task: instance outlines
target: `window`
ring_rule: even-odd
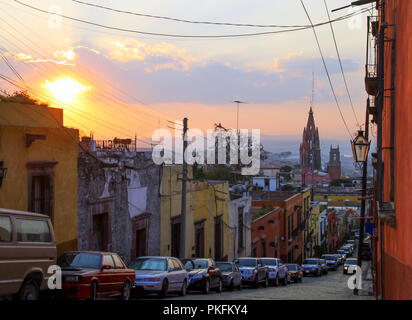
[[[112,267],[112,268],[116,267],[114,265],[114,263],[113,259],[111,255],[103,255],[103,259],[102,264],[103,266],[107,265]]]
[[[124,265],[123,265],[122,261],[118,255],[114,254],[113,253],[112,257],[114,261],[116,269],[124,269]]]
[[[49,227],[47,221],[30,219],[22,219],[18,218],[20,219],[16,219],[17,241],[22,242],[51,242],[51,235]]]
[[[172,259],[169,259],[168,262],[168,269],[174,270],[173,269],[175,268],[173,263]]]
[[[172,259],[172,262],[175,270],[182,270],[182,268],[180,264],[176,259]]]
[[[28,211],[40,213],[47,215],[53,220],[53,196],[54,168],[57,162],[40,161],[42,162],[31,162],[27,163],[28,175]]]
[[[0,242],[11,242],[12,239],[11,222],[9,217],[5,217],[1,216],[0,219]]]

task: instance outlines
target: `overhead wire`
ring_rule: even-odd
[[[343,123],[351,139],[352,139],[352,135],[349,129],[346,121],[344,117],[340,106],[335,92],[327,66],[325,60],[315,28],[316,27],[312,27],[312,28],[315,38],[319,52],[320,53],[323,64],[329,83],[334,99]],[[300,0],[301,3],[306,15],[312,26],[313,26],[313,24],[309,14],[304,4],[303,0]]]
[[[306,30],[312,26],[306,26],[281,30],[238,34],[204,35],[173,34],[167,33],[159,33],[136,30],[111,26],[93,22],[57,13],[52,13],[43,9],[35,7],[31,5],[22,2],[18,0],[12,0],[19,4],[37,11],[45,13],[49,15],[55,15],[67,19],[107,29],[131,33],[147,35],[158,36],[170,37],[177,38],[231,38],[242,37],[257,36],[273,34],[278,34],[295,31]],[[337,21],[345,19],[364,12],[365,11],[361,11],[346,15],[336,19],[335,21]],[[324,22],[316,25],[317,26],[324,25],[330,22]]]
[[[333,30],[333,25],[330,18],[329,10],[327,5],[326,0],[324,0],[325,7],[328,17],[328,19],[330,23],[330,27],[333,38],[334,44],[336,51],[340,67],[341,72],[344,82],[346,90],[346,92],[348,96],[352,110],[354,116],[358,127],[360,127],[359,121],[356,114],[353,103],[352,99],[348,86],[345,74],[343,67],[341,58],[335,35],[334,28]]]

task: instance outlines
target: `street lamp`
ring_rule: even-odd
[[[354,160],[354,162],[363,162],[363,163],[367,161],[368,154],[370,147],[370,141],[369,141],[365,138],[362,130],[359,130],[358,133],[357,137],[353,140],[351,142]]]
[[[7,169],[7,168],[3,166],[3,161],[0,161],[0,187],[1,187],[3,179],[4,178],[6,177]]]

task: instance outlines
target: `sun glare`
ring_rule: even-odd
[[[43,87],[46,88],[53,94],[54,98],[64,103],[72,103],[80,93],[91,90],[91,88],[80,83],[70,78],[60,78],[51,82],[47,79]]]

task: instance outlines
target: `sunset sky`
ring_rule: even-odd
[[[182,39],[144,35],[104,29],[39,12],[11,0],[0,0],[0,50],[20,73],[28,85],[39,93],[42,101],[49,97],[60,100],[60,104],[65,110],[65,125],[80,128],[85,135],[93,131],[96,137],[151,137],[154,129],[167,126],[167,120],[179,120],[188,116],[190,127],[202,129],[213,128],[214,123],[221,123],[226,127],[236,127],[236,105],[230,102],[238,99],[248,102],[240,107],[240,128],[256,128],[266,135],[300,135],[306,122],[311,93],[313,71],[316,80],[314,111],[321,138],[347,139],[348,135],[344,127],[330,90],[313,34],[311,29],[287,33],[251,37],[216,39]],[[194,20],[258,24],[305,25],[309,23],[299,0],[224,0],[192,1],[186,0],[164,1],[159,0],[137,1],[89,0],[104,6],[147,14]],[[204,35],[261,32],[276,29],[192,24],[121,14],[87,6],[68,0],[20,0],[25,3],[44,10],[57,10],[64,15],[105,25],[156,33]],[[343,20],[333,24],[356,113],[359,119],[364,119],[366,95],[364,89],[364,72],[366,36],[366,12],[357,20]],[[356,122],[344,87],[329,25],[317,28],[319,38],[344,116],[351,132],[357,131]],[[314,23],[328,21],[323,0],[305,0],[305,4]],[[350,0],[327,0],[329,10],[348,4]],[[0,63],[0,73],[17,80],[5,64]],[[9,91],[16,89],[0,79],[0,88]],[[347,9],[331,14],[332,19],[349,13]],[[56,100],[49,103],[57,107]]]

